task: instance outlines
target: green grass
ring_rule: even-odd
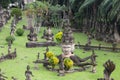
[[[17,58],[16,58],[13,60],[7,60],[3,62],[0,62],[0,67],[5,74],[5,75],[9,78],[5,80],[11,80],[11,76],[15,76],[19,80],[25,80],[25,75],[26,65],[28,65],[29,64],[33,73],[34,77],[33,76],[32,80],[67,80],[97,80],[97,78],[99,78],[103,77],[103,71],[104,69],[103,64],[109,59],[113,61],[116,65],[116,69],[115,70],[111,76],[113,78],[116,80],[119,80],[120,67],[120,61],[119,63],[120,57],[120,53],[115,53],[107,51],[101,51],[97,50],[94,52],[98,55],[97,62],[97,72],[93,74],[93,73],[89,72],[91,71],[91,69],[85,70],[87,71],[71,73],[66,74],[66,76],[61,77],[57,76],[57,72],[52,72],[45,69],[42,65],[43,64],[38,64],[39,68],[39,70],[35,70],[34,68],[35,64],[32,62],[37,59],[36,58],[37,53],[40,52],[40,58],[43,59],[43,53],[44,53],[46,48],[45,47],[31,48],[26,48],[25,45],[27,41],[28,43],[27,37],[27,33],[28,35],[29,31],[25,31],[24,35],[22,37],[15,35],[15,40],[12,46],[12,51],[14,51],[14,48],[17,48]],[[8,49],[7,42],[5,40],[6,36],[8,36],[10,32],[10,20],[4,27],[0,33],[0,45],[4,46],[4,48],[0,48],[0,53],[4,53],[7,54],[7,47]],[[87,36],[85,34],[81,33],[74,33],[75,42],[76,44],[79,40],[81,44],[85,44],[87,40]],[[85,53],[84,54],[82,49],[75,49],[74,53],[80,57],[83,58],[88,56],[92,54],[92,53],[93,52],[89,51]],[[56,46],[54,47],[49,47],[50,51],[54,52],[57,56],[58,55],[62,53],[61,48],[60,46]],[[98,41],[94,40],[92,40],[92,45],[98,45],[100,43],[105,46],[111,46],[111,44]],[[38,35],[39,42],[46,41],[42,39],[41,40],[42,33],[44,29],[44,27],[42,27],[39,36]],[[20,27],[22,27],[23,24],[26,24],[25,19],[24,17],[23,20],[18,23],[17,28]],[[56,33],[60,30],[57,29],[52,29],[53,32]]]

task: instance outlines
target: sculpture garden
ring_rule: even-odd
[[[34,76],[32,79],[36,79],[37,80],[41,79],[46,80],[56,80],[56,77],[59,80],[63,79],[64,80],[70,79],[71,80],[75,79],[76,80],[80,79],[89,80],[94,80],[98,78],[103,78],[103,72],[104,68],[103,65],[108,59],[112,60],[115,64],[116,65],[116,69],[115,70],[111,76],[112,78],[117,79],[119,78],[119,61],[120,55],[119,57],[119,52],[115,52],[105,51],[95,50],[95,54],[99,56],[96,59],[97,64],[96,69],[96,73],[91,73],[91,70],[93,69],[90,68],[85,71],[79,72],[79,71],[71,73],[66,74],[64,77],[57,76],[58,73],[53,71],[53,72],[50,71],[45,68],[44,68],[42,64],[38,64],[38,70],[35,69],[35,64],[32,62],[36,60],[36,56],[39,51],[40,53],[40,59],[44,59],[44,54],[42,54],[46,51],[46,47],[28,48],[27,49],[25,45],[28,40],[27,41],[27,37],[26,37],[29,32],[30,31],[25,31],[24,35],[21,37],[20,37],[15,34],[16,35],[16,39],[12,45],[12,51],[13,51],[15,47],[17,50],[17,57],[15,59],[11,60],[6,60],[2,62],[0,62],[0,67],[5,74],[3,74],[9,78],[5,80],[11,80],[11,76],[13,76],[19,80],[24,80],[25,78],[24,71],[25,73],[26,67],[29,64],[31,68],[32,72]],[[5,26],[0,34],[1,35],[0,38],[1,42],[0,43],[1,44],[0,53],[8,54],[7,53],[8,46],[5,40],[5,38],[8,34],[9,36],[9,28],[10,22],[8,22]],[[82,33],[74,33],[74,36],[76,43],[79,41],[82,43],[80,44],[85,44],[87,40],[87,36]],[[86,56],[90,56],[92,53],[92,51],[86,51],[83,54],[84,50],[82,49],[75,49],[74,52],[74,54],[78,55],[81,58],[85,58]],[[58,55],[62,53],[61,47],[59,46],[52,46],[54,47],[49,47],[49,50],[55,53],[55,55]],[[107,43],[96,41],[97,40],[92,40],[92,44],[94,45],[98,45],[100,43],[105,46],[110,46],[112,45]],[[19,24],[16,25],[19,27],[21,27],[22,24],[26,24],[25,23],[24,21],[20,21]],[[43,41],[45,40],[41,39],[41,36],[39,36],[38,41]],[[42,27],[42,29],[39,35],[42,35],[42,30],[44,30],[44,27]],[[59,32],[55,29],[53,29],[54,31],[52,32],[56,33]],[[81,37],[78,37],[79,36]]]
[[[59,28],[53,27],[48,23],[45,25],[41,26],[39,20],[34,27],[32,23],[32,19],[30,24],[30,20],[31,18],[28,14],[26,18],[25,11],[22,11],[22,15],[19,20],[18,18],[17,20],[16,16],[12,16],[5,24],[1,29],[0,34],[0,80],[57,80],[108,80],[119,80],[120,66],[120,44],[115,42],[114,43],[110,43],[102,41],[99,41],[93,38],[92,38],[91,34],[85,34],[81,32],[73,32],[73,30],[70,23],[68,18],[65,18],[69,15],[64,14],[64,23],[61,23],[63,27],[57,27]],[[9,36],[14,36],[15,39],[12,41],[7,41],[5,38]],[[57,33],[63,34],[62,35],[61,41],[55,37]],[[20,35],[16,32],[19,28],[23,29],[23,36],[22,34]],[[36,28],[36,25],[40,26]],[[40,14],[36,16],[41,16]],[[49,14],[45,16],[49,16]],[[15,21],[18,20],[17,22]]]

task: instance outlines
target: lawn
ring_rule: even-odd
[[[14,51],[14,48],[17,48],[17,58],[16,58],[13,60],[8,60],[1,62],[0,63],[0,67],[4,73],[4,75],[8,77],[9,78],[5,80],[11,80],[11,75],[19,79],[17,80],[25,80],[25,74],[26,66],[29,64],[33,73],[34,77],[33,76],[32,80],[67,80],[97,80],[97,78],[99,78],[103,77],[103,71],[104,69],[103,64],[109,59],[113,61],[115,63],[116,67],[115,71],[112,73],[111,77],[115,79],[113,80],[119,80],[119,78],[120,78],[118,74],[120,74],[120,53],[118,52],[102,51],[97,50],[94,52],[98,55],[97,60],[97,72],[95,73],[90,73],[91,69],[89,69],[85,71],[81,72],[69,73],[62,77],[57,76],[57,72],[52,72],[45,69],[42,65],[43,64],[38,64],[39,68],[39,70],[35,70],[34,68],[35,64],[34,65],[33,61],[36,60],[37,53],[40,52],[40,58],[43,59],[43,53],[44,53],[46,48],[45,47],[31,48],[26,48],[25,45],[27,41],[28,43],[27,37],[27,33],[28,35],[29,31],[25,31],[24,35],[20,37],[15,34],[15,40],[12,46],[12,51]],[[8,54],[7,53],[7,48],[8,50],[7,42],[5,40],[6,36],[8,36],[10,32],[10,25],[11,21],[9,21],[4,27],[0,33],[0,46],[4,46],[4,48],[0,48],[0,53]],[[74,33],[75,42],[76,44],[79,40],[81,44],[85,44],[87,40],[87,36],[85,34],[81,33]],[[90,51],[83,53],[83,50],[81,49],[75,49],[74,54],[75,54],[82,58],[86,57],[92,54],[92,52]],[[57,56],[58,55],[62,53],[61,48],[60,46],[56,46],[54,47],[49,47],[50,51],[54,52]],[[111,46],[111,44],[94,40],[92,40],[92,45],[98,45],[100,43],[104,46]],[[42,33],[45,28],[43,27],[42,26],[41,31],[38,36],[39,42],[46,41],[42,39],[41,40]],[[26,24],[26,19],[22,18],[24,19],[17,24],[17,28],[20,27],[22,27],[23,24]],[[52,29],[54,34],[58,32],[60,30],[53,28]]]

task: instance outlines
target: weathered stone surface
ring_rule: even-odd
[[[52,46],[56,46],[56,43],[54,42],[27,42],[26,45],[27,48],[38,47],[43,47]]]

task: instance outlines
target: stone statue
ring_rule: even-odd
[[[30,71],[30,67],[31,66],[27,65],[27,70],[25,72],[26,79],[24,80],[32,80],[31,77],[32,76],[33,76],[32,72]]]
[[[0,61],[4,61],[5,58],[3,57],[5,57],[3,53],[1,53]]]
[[[8,54],[12,53],[11,52],[11,42],[9,40],[8,47]]]
[[[6,80],[4,79],[8,77],[4,76],[0,68],[0,80]]]
[[[113,49],[114,52],[117,46],[117,44],[115,40],[112,45]]]
[[[103,64],[104,68],[105,68],[104,71],[104,78],[99,78],[96,80],[115,80],[112,78],[110,78],[111,73],[115,70],[115,64],[111,61],[109,60],[104,63],[106,64]]]
[[[46,48],[46,52],[42,54],[44,54],[44,60],[48,59],[47,58],[46,54],[49,50],[48,45]]]
[[[43,35],[41,38],[45,38],[46,34],[46,30],[44,28]]]
[[[98,49],[101,50],[101,45],[100,43]]]
[[[11,76],[12,80],[16,80],[18,79],[12,76],[12,78]]]
[[[27,37],[29,41],[37,41],[37,34],[34,32],[34,28],[32,26],[30,29],[30,32]]]
[[[13,36],[14,36],[15,32],[16,27],[15,29],[15,27],[11,27],[10,35]]]
[[[78,47],[80,50],[80,42],[78,42]]]
[[[41,59],[40,58],[40,53],[38,51],[37,60]]]
[[[63,53],[62,54],[58,56],[60,65],[60,67],[59,65],[60,69],[63,69],[62,63],[64,62],[61,62],[66,58],[70,58],[74,63],[76,65],[79,67],[85,68],[84,67],[84,66],[89,65],[94,65],[91,63],[85,62],[89,59],[91,59],[91,56],[89,56],[85,58],[82,59],[73,53],[75,48],[74,47],[75,43],[74,45],[74,40],[71,29],[68,24],[68,26],[67,27],[67,24],[63,32],[63,36],[61,46],[62,44],[62,51]],[[62,58],[63,60],[61,60]]]
[[[93,49],[92,51],[91,60],[93,65],[92,68],[92,72],[95,73],[96,71],[96,59],[97,55],[95,53]]]
[[[52,42],[54,40],[54,36],[51,29],[50,28],[49,26],[47,29],[44,37],[47,41],[48,42]]]

